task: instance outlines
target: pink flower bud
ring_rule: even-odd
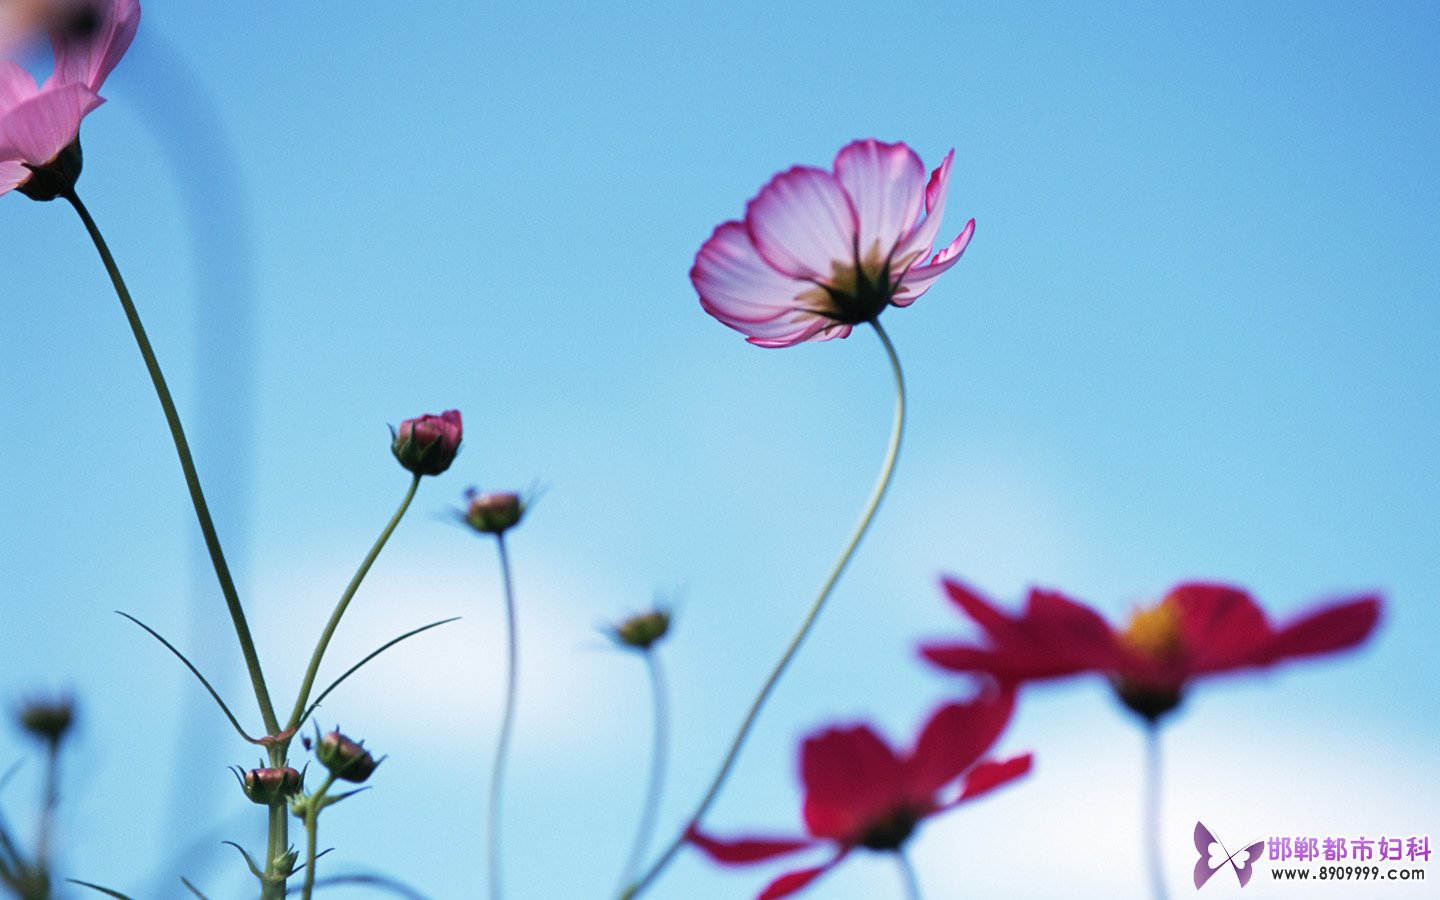
[[[356,742],[336,730],[326,734],[317,741],[315,750],[317,758],[337,778],[355,783],[364,783],[383,760],[376,760],[363,746],[363,742]]]
[[[438,416],[428,414],[402,422],[398,430],[392,427],[392,451],[401,465],[416,475],[437,475],[448,469],[454,460],[462,439],[462,422],[459,410],[448,410]]]
[[[302,776],[297,770],[287,767],[282,768],[259,768],[248,771],[241,781],[242,788],[247,797],[257,804],[266,805],[274,805],[285,802],[290,798],[299,793],[302,787]]]
[[[467,493],[468,504],[462,518],[467,525],[478,532],[499,535],[515,525],[521,520],[526,508],[525,502],[516,493],[478,493],[472,488]]]

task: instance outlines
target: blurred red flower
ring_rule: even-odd
[[[826,844],[833,848],[833,857],[818,866],[788,872],[771,882],[758,897],[762,900],[784,897],[804,888],[858,847],[876,850],[898,851],[922,820],[994,789],[1028,772],[1031,764],[1030,753],[1002,761],[978,761],[1002,733],[1013,709],[1013,691],[990,689],[971,701],[944,705],[929,718],[910,754],[897,753],[868,725],[826,729],[804,740],[799,763],[805,790],[803,814],[809,837],[719,839],[691,827],[686,838],[717,862],[728,865],[749,865]],[[959,778],[958,791],[943,790]]]
[[[1056,592],[1032,590],[1023,613],[1010,617],[961,583],[946,579],[943,586],[951,600],[986,632],[985,644],[932,644],[921,647],[921,654],[936,665],[952,671],[985,673],[1008,685],[1093,671],[1108,675],[1122,702],[1151,723],[1178,705],[1189,682],[1198,676],[1269,666],[1286,659],[1331,653],[1359,645],[1371,634],[1379,618],[1381,598],[1370,594],[1324,605],[1279,628],[1272,625],[1248,593],[1236,587],[1206,583],[1181,583],[1155,605],[1137,610],[1123,630],[1114,629],[1094,611]]]

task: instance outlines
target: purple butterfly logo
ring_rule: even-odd
[[[1257,841],[1233,853],[1198,820],[1194,832],[1194,844],[1200,856],[1194,868],[1194,882],[1197,890],[1227,863],[1234,867],[1240,886],[1246,886],[1254,873],[1253,864],[1264,853],[1264,841]]]

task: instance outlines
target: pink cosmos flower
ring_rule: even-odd
[[[758,900],[774,900],[801,890],[843,860],[856,847],[893,852],[902,847],[922,820],[986,793],[1029,771],[1032,756],[1026,754],[1002,761],[979,761],[1006,726],[1014,706],[1012,692],[991,690],[970,701],[945,705],[931,715],[910,753],[897,753],[868,725],[829,729],[809,737],[803,744],[800,763],[805,792],[803,815],[810,837],[719,839],[692,827],[686,838],[717,862],[727,865],[748,865],[828,844],[834,855],[825,863],[780,875],[761,892]],[[959,780],[958,790],[945,790]]]
[[[1371,594],[1317,607],[1280,628],[1273,625],[1247,592],[1228,585],[1188,582],[1175,587],[1156,605],[1136,610],[1125,629],[1114,629],[1094,611],[1055,592],[1032,590],[1023,613],[1008,615],[959,582],[946,579],[943,586],[950,599],[986,633],[983,644],[932,644],[921,647],[922,655],[937,666],[954,671],[983,673],[1010,685],[1094,671],[1108,676],[1123,704],[1152,723],[1177,706],[1194,678],[1243,669],[1267,667],[1288,659],[1333,653],[1359,645],[1373,632],[1380,614],[1380,598]]]
[[[775,176],[747,206],[745,220],[723,222],[699,251],[690,276],[706,311],[759,347],[780,347],[847,336],[854,325],[874,320],[888,305],[907,307],[960,259],[974,231],[974,220],[943,250],[930,257],[942,217],[954,151],[926,178],[922,162],[909,146],[867,139],[848,144],[836,157],[833,173],[801,165]]]
[[[79,174],[80,156],[76,143],[82,118],[103,103],[97,92],[129,46],[139,25],[140,9],[137,0],[106,0],[96,29],[81,37],[70,30],[52,31],[55,63],[51,76],[39,87],[33,77],[13,60],[0,60],[0,194],[28,186],[35,188],[36,199],[53,199],[60,185],[68,188]],[[61,169],[49,178],[40,170]],[[58,184],[47,183],[58,177]]]

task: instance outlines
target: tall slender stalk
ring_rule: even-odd
[[[1165,887],[1163,869],[1163,856],[1161,848],[1161,761],[1160,726],[1154,722],[1146,722],[1146,772],[1144,822],[1144,843],[1153,897],[1157,900],[1166,900],[1167,894]]]
[[[922,900],[922,896],[917,875],[912,862],[904,849],[900,848],[895,851],[896,864],[900,870],[904,887],[906,900]]]
[[[313,652],[293,709],[286,723],[286,731],[296,729],[302,724],[301,718],[307,708],[307,704],[325,652],[332,637],[356,592],[411,504],[423,476],[415,474],[401,503],[356,571],[333,611]]]
[[[242,651],[258,706],[268,734],[277,734],[280,728],[269,694],[251,633],[202,490],[192,455],[176,408],[153,349],[116,263],[96,223],[74,190],[70,189],[61,195],[70,203],[82,220],[100,256],[119,299],[163,410],[180,462],[188,490],[210,559]]]
[[[512,573],[503,533],[495,533],[502,576],[505,609],[507,644],[507,664],[505,696],[501,727],[492,771],[487,808],[487,857],[489,874],[490,898],[498,900],[503,896],[503,881],[501,867],[501,822],[502,788],[513,730],[518,674],[518,645]]]
[[[797,653],[823,608],[832,591],[867,531],[889,487],[898,457],[905,423],[906,395],[902,369],[892,342],[878,320],[871,320],[872,324],[885,350],[890,363],[896,387],[895,409],[889,445],[877,480],[861,517],[798,630],[754,699],[711,784],[681,833],[676,836],[650,868],[621,894],[622,900],[629,900],[646,890],[673,859],[685,842],[685,837],[691,828],[697,826],[720,792],[759,714],[779,680]]]
[[[652,839],[659,808],[667,765],[668,728],[668,696],[660,663],[654,647],[646,647],[643,653],[650,684],[653,707],[652,735],[653,739],[649,775],[633,844],[622,873],[621,888],[627,886],[643,862],[644,855]]]

